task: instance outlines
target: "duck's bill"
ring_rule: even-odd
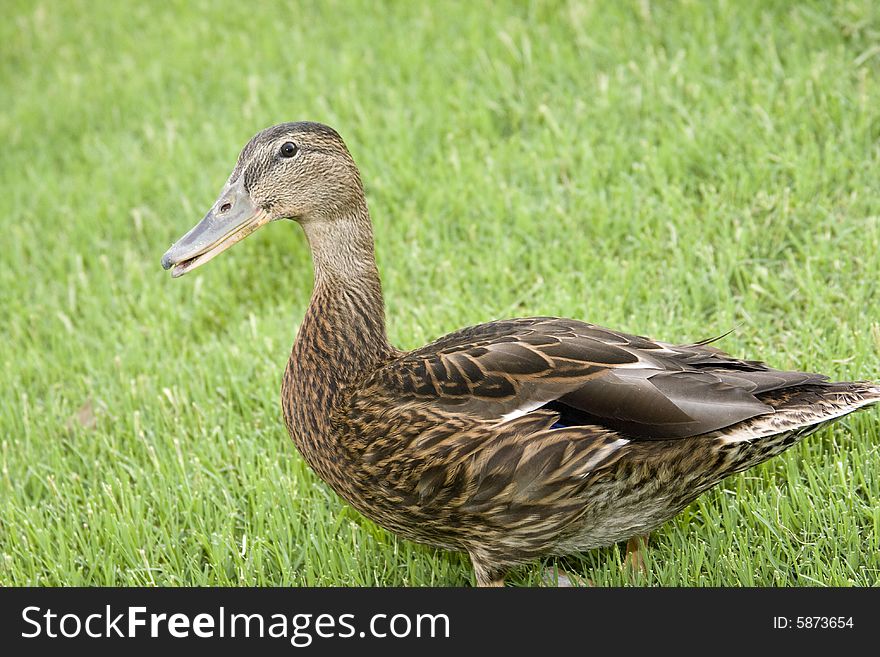
[[[163,256],[161,262],[164,269],[171,269],[171,275],[175,278],[189,272],[207,262],[223,251],[245,238],[270,220],[270,215],[265,211],[255,206],[245,188],[240,177],[235,183],[229,185],[221,194],[217,202],[201,221],[169,248]]]

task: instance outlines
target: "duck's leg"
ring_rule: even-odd
[[[506,569],[494,567],[473,553],[470,553],[470,555],[475,574],[478,587],[503,587]]]
[[[564,572],[554,567],[548,567],[543,570],[542,577],[542,585],[550,587],[566,588],[577,587],[592,587],[594,582],[579,576],[573,573]]]
[[[645,564],[642,552],[647,549],[647,545],[650,534],[646,534],[632,537],[627,541],[626,552],[626,563],[634,571],[638,570],[647,575],[647,568]]]

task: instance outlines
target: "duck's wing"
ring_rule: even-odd
[[[827,378],[816,374],[774,370],[759,362],[735,359],[703,342],[689,345],[673,345],[568,319],[540,317],[489,322],[455,332],[384,366],[365,387],[382,390],[384,397],[405,406],[431,407],[444,414],[469,417],[485,422],[506,422],[543,408],[559,414],[555,426],[593,425],[622,432],[630,438],[649,440],[682,438],[714,431],[757,416],[774,412],[774,408],[760,399],[766,393],[795,386],[821,384]]]

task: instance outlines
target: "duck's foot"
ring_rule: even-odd
[[[542,585],[547,587],[570,588],[575,587],[580,588],[593,586],[593,582],[576,574],[564,572],[554,567],[548,567],[543,570],[541,579]]]
[[[499,578],[491,580],[482,580],[478,578],[477,581],[477,587],[505,587],[505,582],[504,578]]]
[[[627,541],[625,563],[633,572],[640,571],[643,575],[647,575],[648,571],[644,560],[643,553],[647,548],[649,534],[638,536],[634,536]]]

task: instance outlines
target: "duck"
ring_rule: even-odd
[[[371,219],[359,170],[343,139],[333,128],[317,122],[289,122],[262,129],[244,146],[226,183],[208,213],[165,252],[160,263],[175,278],[190,273],[271,221],[292,220],[303,229],[311,253],[314,279],[311,297],[282,377],[281,404],[284,423],[299,453],[314,473],[362,515],[404,539],[469,555],[476,586],[502,586],[511,568],[627,541],[635,562],[648,535],[722,480],[780,454],[828,423],[880,401],[880,385],[869,381],[833,382],[822,374],[774,369],[760,361],[735,358],[713,346],[714,340],[676,344],[625,333],[574,319],[546,316],[496,320],[458,330],[412,351],[399,350],[389,343]]]

